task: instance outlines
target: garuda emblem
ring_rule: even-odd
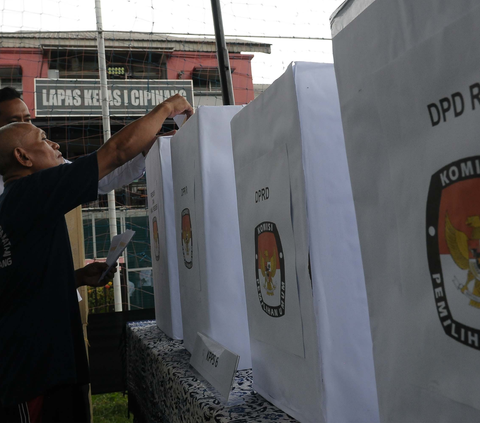
[[[256,280],[258,297],[263,311],[272,317],[282,317],[285,313],[285,296],[286,292],[283,249],[278,231],[274,222],[263,222],[255,227],[255,250],[256,272]]]
[[[426,214],[426,243],[431,285],[433,289],[433,298],[440,323],[445,334],[455,341],[480,351],[480,195],[480,155],[457,160],[445,166],[432,175],[428,194]]]
[[[192,230],[190,212],[188,208],[186,208],[182,211],[181,218],[182,225],[181,230],[181,242],[184,261],[185,266],[189,269],[191,269],[193,265],[193,253]]]
[[[473,229],[470,238],[463,232],[455,228],[452,224],[448,215],[446,213],[445,224],[445,236],[450,253],[456,265],[463,270],[468,270],[466,282],[458,286],[461,292],[470,298],[469,305],[480,309],[480,215],[467,217],[466,224]],[[471,284],[473,289],[468,289]]]
[[[264,277],[264,282],[263,286],[266,291],[267,295],[272,296],[274,295],[274,292],[277,287],[274,281],[277,269],[277,260],[278,252],[275,246],[272,254],[266,248],[263,252],[261,259],[260,269],[263,277]]]

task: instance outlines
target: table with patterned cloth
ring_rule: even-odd
[[[241,423],[270,422],[297,422],[252,390],[252,369],[237,371],[232,391],[227,406],[221,403],[189,364],[190,354],[183,346],[183,342],[168,338],[156,325],[154,321],[128,322],[126,333],[126,347],[127,385],[130,407],[137,422],[163,422],[167,423],[218,422]]]

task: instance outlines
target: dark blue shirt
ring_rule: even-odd
[[[32,399],[61,384],[74,383],[84,384],[89,382],[88,367],[75,283],[73,262],[64,214],[77,206],[97,199],[98,177],[98,167],[96,153],[78,159],[73,163],[47,169],[9,183],[0,197],[0,405],[11,405]]]

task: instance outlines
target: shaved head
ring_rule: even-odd
[[[35,127],[28,123],[12,123],[0,128],[0,175],[5,175],[9,169],[17,164],[14,153],[15,148],[22,147],[24,137]]]
[[[15,122],[0,128],[0,175],[4,176],[4,181],[17,179],[44,169],[50,168],[64,163],[58,144],[48,140],[44,131],[29,123],[23,122]]]

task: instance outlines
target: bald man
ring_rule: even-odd
[[[8,415],[37,406],[41,408],[44,421],[89,422],[88,409],[83,387],[89,382],[88,369],[75,286],[75,278],[64,214],[79,205],[96,199],[99,180],[148,148],[166,118],[181,114],[192,115],[193,109],[183,97],[176,95],[154,108],[151,112],[119,131],[95,153],[77,159],[74,163],[65,165],[57,144],[48,140],[42,130],[28,123],[12,123],[0,129],[0,174],[4,177],[5,191],[0,197],[0,422]]]
[[[99,183],[98,194],[106,194],[115,189],[119,189],[137,179],[143,176],[145,169],[145,156],[146,152],[142,152],[134,158],[125,164],[104,177]],[[10,123],[17,122],[31,122],[31,114],[26,105],[23,101],[19,92],[11,87],[5,87],[0,90],[0,128]],[[0,175],[0,195],[3,191],[3,180]],[[67,159],[65,163],[70,163]]]
[[[144,151],[100,180],[98,186],[98,194],[106,194],[111,191],[122,187],[129,184],[133,181],[142,177],[145,171],[145,156],[148,151]],[[19,92],[15,89],[11,87],[5,87],[0,90],[0,128],[10,123],[19,122],[31,123],[31,115]],[[94,266],[90,266],[84,271],[78,271],[77,274],[87,271],[89,273],[96,269],[99,270],[103,267],[96,264]],[[0,174],[0,194],[2,194],[4,187],[2,176]],[[78,300],[83,300],[78,292]],[[71,163],[71,162],[65,159],[65,163]],[[80,280],[78,286],[81,286]]]

